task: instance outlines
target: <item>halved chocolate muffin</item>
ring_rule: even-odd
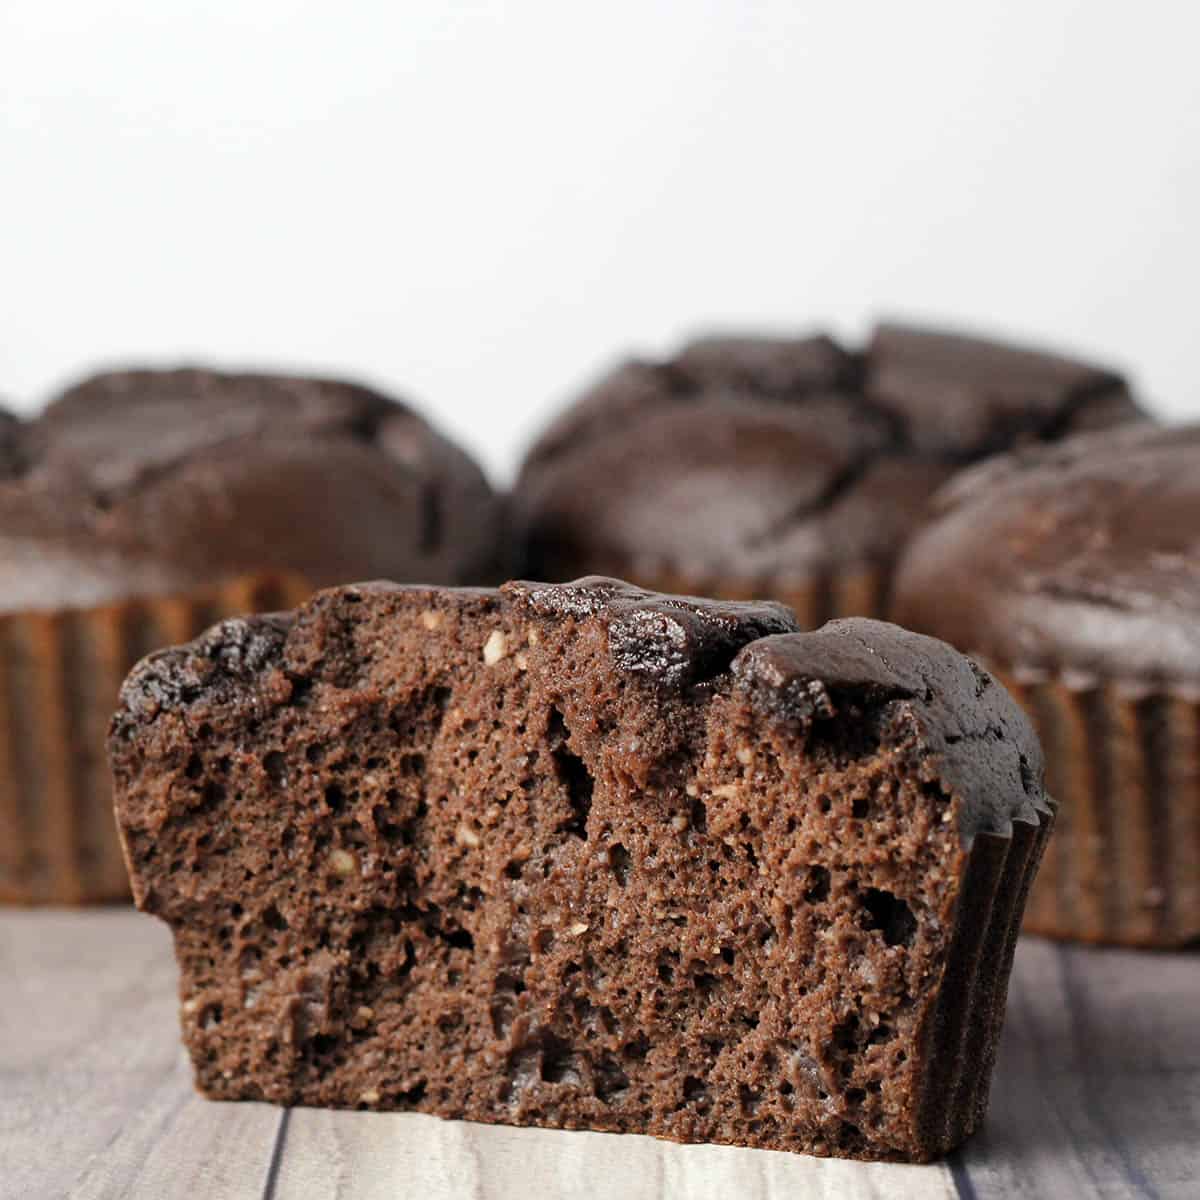
[[[1084,436],[998,458],[958,477],[934,502],[935,518],[908,548],[897,577],[894,616],[908,626],[946,639],[987,664],[1028,710],[1045,746],[1049,790],[1062,805],[1055,845],[1032,897],[1025,928],[1052,936],[1149,946],[1178,946],[1200,937],[1200,425],[1168,428],[1143,427]]]
[[[1143,417],[1122,379],[1111,371],[1050,354],[952,334],[886,325],[877,329],[863,353],[847,352],[828,338],[713,338],[693,343],[668,362],[627,362],[587,392],[548,429],[527,456],[512,502],[524,572],[556,581],[594,572],[628,577],[648,587],[731,597],[772,597],[791,605],[809,628],[838,615],[885,615],[895,556],[922,519],[929,496],[962,466],[1023,442],[1055,440],[1072,431],[1102,427]]]
[[[986,1101],[1024,897],[1051,826],[1039,748],[1024,714],[989,676],[947,645],[877,621],[849,619],[803,634],[783,606],[658,596],[606,579],[558,586],[513,582],[497,592],[369,585],[326,591],[292,614],[227,621],[192,644],[150,655],[126,681],[110,742],[120,824],[138,905],[170,924],[180,965],[183,1030],[201,1089],[212,1098],[420,1111],[491,1122],[631,1132],[865,1158],[929,1159],[950,1149],[978,1127]]]
[[[113,826],[103,739],[122,678],[147,650],[193,636],[222,615],[292,606],[317,586],[373,575],[451,583],[495,582],[500,531],[493,494],[476,465],[408,408],[363,387],[320,380],[184,370],[105,373],[69,390],[29,422],[0,418],[0,900],[77,902],[127,896],[127,883]]]

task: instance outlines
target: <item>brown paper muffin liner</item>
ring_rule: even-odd
[[[1060,803],[1056,836],[1030,897],[1024,931],[1059,938],[1142,947],[1177,947],[1200,937],[1200,697],[1166,690],[1133,689],[1112,683],[1075,683],[1070,679],[990,667],[1031,717],[1043,744],[1047,766],[1047,789]]]
[[[708,574],[682,571],[666,564],[642,564],[615,560],[596,568],[591,573],[612,575],[653,591],[736,600],[776,600],[792,608],[804,629],[816,629],[830,619],[851,616],[886,618],[892,575],[890,563],[860,563],[820,573],[801,580],[773,578],[739,579],[715,572]]]
[[[1028,896],[1056,821],[1056,808],[1036,822],[1013,821],[1011,835],[979,833],[974,840],[964,876],[945,973],[932,1019],[925,1031],[930,1068],[923,1082],[921,1099],[922,1135],[926,1143],[948,1149],[963,1142],[983,1121],[1006,1006],[1008,983]]]
[[[0,903],[80,903],[127,899],[130,889],[115,827],[105,741],[120,687],[131,666],[151,650],[189,640],[226,615],[294,607],[313,590],[296,575],[253,575],[180,595],[137,598],[93,608],[0,613]]]

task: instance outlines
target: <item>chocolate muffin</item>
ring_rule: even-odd
[[[1200,937],[1200,424],[1179,428],[1142,427],[1082,437],[996,459],[956,479],[934,502],[936,517],[911,545],[899,569],[895,609],[897,620],[948,640],[984,661],[1027,708],[1046,748],[1050,791],[1062,804],[1057,840],[1031,901],[1025,929],[1058,937],[1149,946],[1178,946]]]
[[[514,519],[525,573],[556,581],[594,572],[628,577],[649,587],[731,597],[771,596],[792,606],[808,628],[839,615],[885,616],[895,555],[920,522],[931,493],[963,465],[1025,441],[1053,441],[1066,433],[1136,419],[1142,415],[1118,374],[1060,357],[972,338],[896,326],[881,326],[861,355],[845,351],[829,339],[712,338],[691,344],[669,362],[628,362],[592,388],[552,425],[528,454],[514,495]]]
[[[653,595],[607,579],[558,586],[514,582],[497,592],[367,585],[324,592],[294,614],[227,621],[190,645],[149,656],[126,681],[110,742],[119,817],[137,903],[172,927],[180,966],[183,1029],[201,1090],[213,1098],[418,1111],[491,1122],[622,1131],[866,1158],[930,1159],[968,1137],[984,1111],[1022,904],[1051,824],[1039,748],[1028,722],[1002,688],[948,645],[876,621],[848,620],[802,634],[784,607]]]
[[[133,663],[151,649],[194,636],[222,615],[291,606],[317,587],[374,575],[448,583],[495,582],[498,529],[493,496],[477,467],[408,408],[362,387],[316,380],[184,370],[103,374],[69,390],[28,423],[0,418],[0,900],[72,902],[126,897],[128,886],[113,826],[104,739],[121,681]]]

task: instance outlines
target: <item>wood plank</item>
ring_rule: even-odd
[[[181,1062],[179,1070],[128,1119],[113,1142],[87,1164],[70,1190],[71,1200],[122,1200],[126,1198],[192,1196],[206,1200],[237,1200],[265,1195],[269,1186],[273,1149],[285,1115],[280,1110],[261,1104],[216,1104],[205,1101],[192,1090],[189,1068]]]
[[[1018,950],[1007,1026],[985,1131],[948,1163],[927,1167],[861,1164],[723,1147],[675,1145],[641,1137],[513,1129],[438,1120],[420,1115],[278,1110],[264,1105],[209,1103],[194,1095],[176,1027],[176,976],[168,938],[160,924],[125,909],[72,912],[3,911],[0,925],[0,1197],[231,1197],[276,1200],[313,1196],[495,1199],[512,1196],[658,1198],[748,1197],[915,1198],[1048,1196],[1193,1197],[1200,1194],[1200,956],[1097,951],[1026,939]]]
[[[989,1118],[982,1132],[955,1157],[956,1176],[978,1200],[1011,1196],[1197,1197],[1200,1189],[1200,956],[1092,949],[1057,945],[1040,939],[1022,940],[1010,992],[1008,1020],[993,1088]]]
[[[418,1114],[372,1114],[299,1109],[291,1113],[272,1200],[301,1200],[319,1193],[342,1200],[393,1200],[400,1179],[412,1194],[432,1200],[506,1200],[518,1197],[619,1197],[623,1200],[656,1200],[661,1197],[685,1197],[689,1200],[779,1200],[798,1196],[842,1200],[950,1200],[956,1193],[947,1168],[852,1163],[774,1152],[714,1146],[683,1146],[640,1136],[526,1129],[446,1121]]]
[[[218,1106],[205,1103],[193,1092],[190,1070],[180,1047],[175,1012],[176,974],[165,929],[125,909],[71,912],[39,911],[6,914],[0,922],[0,979],[5,980],[4,1003],[0,1007],[0,1195],[18,1197],[168,1197],[193,1189],[198,1197],[260,1196],[280,1118],[278,1110],[259,1105]]]
[[[15,1196],[65,1195],[84,1165],[111,1143],[128,1117],[175,1074],[180,1056],[169,1004],[175,985],[166,932],[148,922],[134,922],[127,913],[103,912],[10,912],[0,919],[0,1115],[4,1171],[0,1191]]]

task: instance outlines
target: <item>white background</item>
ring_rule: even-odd
[[[1200,415],[1200,4],[1033,0],[1022,3],[714,3],[338,3],[0,0],[0,392],[25,408],[99,363],[194,360],[350,373],[416,399],[506,479],[526,438],[558,403],[621,351],[663,351],[690,329],[718,326],[800,329],[819,323],[853,336],[878,312],[951,320],[1086,352],[1131,370],[1163,412]]]

